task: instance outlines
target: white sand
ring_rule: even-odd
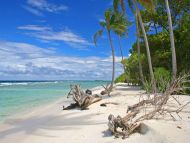
[[[136,103],[139,99],[139,95],[144,92],[135,87],[128,87],[124,85],[116,86],[116,90],[112,94],[112,98],[106,97],[101,101],[90,106],[88,111],[87,109],[82,111],[77,109],[66,111],[62,111],[62,105],[67,105],[70,103],[64,99],[63,99],[45,107],[38,109],[31,113],[23,115],[18,118],[8,120],[4,124],[0,125],[0,143],[116,143],[114,142],[120,143],[124,142],[133,143],[176,143],[190,143],[190,113],[184,112],[180,114],[183,119],[177,118],[178,120],[174,122],[170,119],[160,120],[152,120],[143,122],[148,126],[148,131],[143,136],[137,133],[132,135],[128,138],[124,140],[120,139],[114,139],[107,130],[107,118],[110,113],[115,115],[119,115],[123,116],[127,114],[126,113],[127,106]],[[100,104],[107,101],[118,102],[120,105],[107,105],[107,107],[101,107]],[[190,96],[180,96],[180,100],[183,104],[190,100]],[[190,104],[183,110],[190,111]],[[99,93],[100,89],[93,91],[93,92]],[[181,129],[177,128],[179,125]]]

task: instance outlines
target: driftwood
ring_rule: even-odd
[[[119,103],[113,102],[106,102],[99,105],[102,106],[107,106],[107,104],[118,105],[119,105]]]
[[[160,115],[164,115],[167,114],[171,116],[173,120],[176,120],[173,114],[177,115],[181,118],[179,114],[184,108],[186,106],[190,103],[190,101],[183,105],[173,96],[173,93],[180,92],[178,91],[183,91],[183,84],[189,76],[190,75],[185,75],[180,77],[171,83],[166,90],[162,95],[158,95],[156,94],[152,97],[146,100],[139,101],[139,103],[133,105],[128,107],[127,111],[127,115],[122,118],[121,116],[114,117],[114,115],[110,114],[108,118],[108,127],[111,132],[117,137],[122,136],[120,137],[125,138],[134,133],[141,130],[142,121],[152,119]],[[170,98],[174,99],[174,101],[176,101],[179,106],[177,109],[171,109],[167,107],[167,103]],[[150,108],[145,114],[142,114],[142,110],[143,112],[147,107],[151,107]]]
[[[70,87],[71,89],[69,93],[68,94],[67,98],[69,98],[71,95],[72,97],[75,102],[76,103],[73,103],[67,107],[62,109],[65,110],[72,109],[78,107],[82,109],[82,110],[85,109],[92,104],[101,100],[102,100],[102,98],[96,94],[95,95],[91,95],[92,91],[88,90],[87,89],[85,93],[83,90],[82,91],[79,85],[71,85]]]
[[[110,96],[112,89],[111,90],[111,85],[107,84],[106,86],[102,85],[103,89],[104,88],[103,92],[102,90],[100,94],[102,95],[106,95],[107,94],[110,98]]]
[[[77,108],[78,106],[78,104],[76,103],[71,103],[69,106],[65,107],[63,105],[63,110],[67,110]]]
[[[139,127],[141,127],[141,123],[137,124],[138,123],[128,123],[128,121],[135,117],[138,112],[139,111],[134,111],[136,112],[130,113],[126,116],[123,118],[122,118],[119,116],[115,118],[112,114],[109,115],[108,120],[109,120],[108,125],[109,129],[114,135],[114,136],[118,138],[120,136],[122,136],[123,139],[129,137],[129,135],[136,132],[140,132],[141,128]],[[121,128],[121,131],[119,131],[116,129]]]
[[[92,95],[92,91],[88,89],[84,92],[87,93],[85,94]]]
[[[127,112],[134,110],[145,105],[145,104],[149,104],[157,106],[161,106],[167,103],[167,102],[169,98],[173,98],[180,106],[181,104],[173,95],[173,93],[179,92],[183,91],[183,87],[182,83],[183,84],[185,80],[186,79],[190,76],[186,75],[181,77],[180,77],[171,83],[163,94],[159,96],[158,94],[154,95],[154,97],[146,100],[143,100],[138,103],[131,106],[128,106]]]

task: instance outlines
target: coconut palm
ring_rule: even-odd
[[[106,29],[107,32],[109,41],[112,53],[112,79],[111,84],[109,88],[110,92],[112,90],[114,82],[115,76],[115,52],[111,36],[111,32],[113,29],[117,31],[124,31],[125,27],[125,26],[121,24],[123,23],[116,22],[116,17],[113,13],[111,9],[109,9],[105,11],[104,17],[104,21],[101,21],[100,23],[101,29],[94,34],[94,42],[96,46],[97,40],[97,39],[101,36]]]
[[[171,15],[170,11],[169,4],[168,0],[165,0],[166,9],[168,18],[169,29],[170,35],[171,48],[172,56],[172,80],[175,80],[176,78],[177,70],[176,55],[175,46],[174,37],[172,25]]]
[[[135,16],[136,25],[136,29],[137,43],[137,48],[138,58],[139,72],[140,78],[143,85],[144,87],[145,83],[142,69],[141,57],[140,44],[140,32],[138,19],[138,15],[136,11],[134,10],[132,2],[129,0],[128,1],[129,7],[130,7]]]
[[[143,22],[141,14],[137,4],[137,1],[136,0],[132,0],[133,3],[136,9],[137,14],[139,22],[139,24],[140,24],[144,39],[146,49],[148,61],[149,70],[150,74],[151,82],[153,91],[156,92],[156,85],[153,71],[152,62],[150,53],[149,44],[147,36]],[[146,0],[147,3],[149,1],[150,3],[153,1],[149,0]]]
[[[118,34],[119,47],[122,59],[122,61],[124,60],[123,51],[122,45],[121,42],[121,38],[128,35],[128,27],[130,24],[130,23],[127,18],[126,16],[122,16],[124,15],[118,12],[117,12],[113,14],[116,16],[114,17],[116,17],[114,22],[114,26],[112,26],[112,29],[117,36]],[[123,64],[124,72],[125,70],[125,65]],[[122,29],[121,27],[122,25]]]
[[[149,44],[147,36],[143,22],[141,14],[137,4],[137,2],[136,0],[128,0],[128,3],[131,7],[134,6],[136,11],[139,23],[143,34],[145,45],[147,54],[149,69],[150,75],[152,86],[153,91],[156,92],[156,85],[153,71],[151,58],[150,53]],[[139,0],[138,2],[139,2],[149,8],[154,9],[153,6],[153,1],[151,0]],[[114,0],[114,10],[116,10],[116,9],[120,3],[121,7],[125,7],[124,4],[124,0]],[[122,10],[124,9],[126,8],[122,8]]]
[[[137,46],[138,56],[139,70],[140,78],[143,85],[143,87],[145,83],[144,82],[144,78],[142,68],[141,59],[140,44],[140,33],[139,29],[138,16],[136,12],[135,16],[136,22],[136,31],[137,35],[136,33],[137,37]]]

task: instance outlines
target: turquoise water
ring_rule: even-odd
[[[3,121],[11,116],[27,110],[30,109],[43,105],[56,100],[64,96],[68,93],[70,88],[70,84],[80,84],[83,89],[92,88],[98,86],[100,86],[107,83],[106,81],[61,81],[41,82],[36,82],[32,81],[28,82],[21,81],[23,82],[10,82],[6,81],[8,82],[0,82],[0,121]]]

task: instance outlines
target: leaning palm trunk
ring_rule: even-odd
[[[172,80],[175,80],[176,78],[177,70],[176,55],[175,46],[174,37],[172,25],[171,15],[169,5],[168,0],[165,0],[166,7],[168,19],[169,28],[170,36],[171,47],[172,57]]]
[[[143,23],[140,11],[138,8],[136,0],[133,0],[133,2],[136,8],[136,13],[137,11],[138,18],[142,31],[144,38],[147,55],[149,68],[149,69],[151,80],[152,88],[153,92],[156,92],[156,85],[153,71],[151,58],[150,54],[149,45],[145,29]]]
[[[112,52],[112,61],[113,59],[112,68],[112,79],[111,84],[109,88],[109,92],[110,91],[114,88],[113,87],[115,76],[115,56],[114,49],[111,37],[110,31],[108,29],[108,34],[110,45]]]
[[[136,25],[137,39],[137,46],[138,56],[139,68],[140,78],[143,85],[144,87],[144,78],[143,74],[141,61],[140,52],[140,43],[139,39],[140,37],[139,26],[137,12],[135,18],[136,16]]]
[[[121,55],[122,61],[124,60],[123,51],[121,43],[121,38],[122,37],[118,36],[119,40],[118,39],[119,43],[119,46]],[[123,63],[123,67],[125,73],[125,65]]]

